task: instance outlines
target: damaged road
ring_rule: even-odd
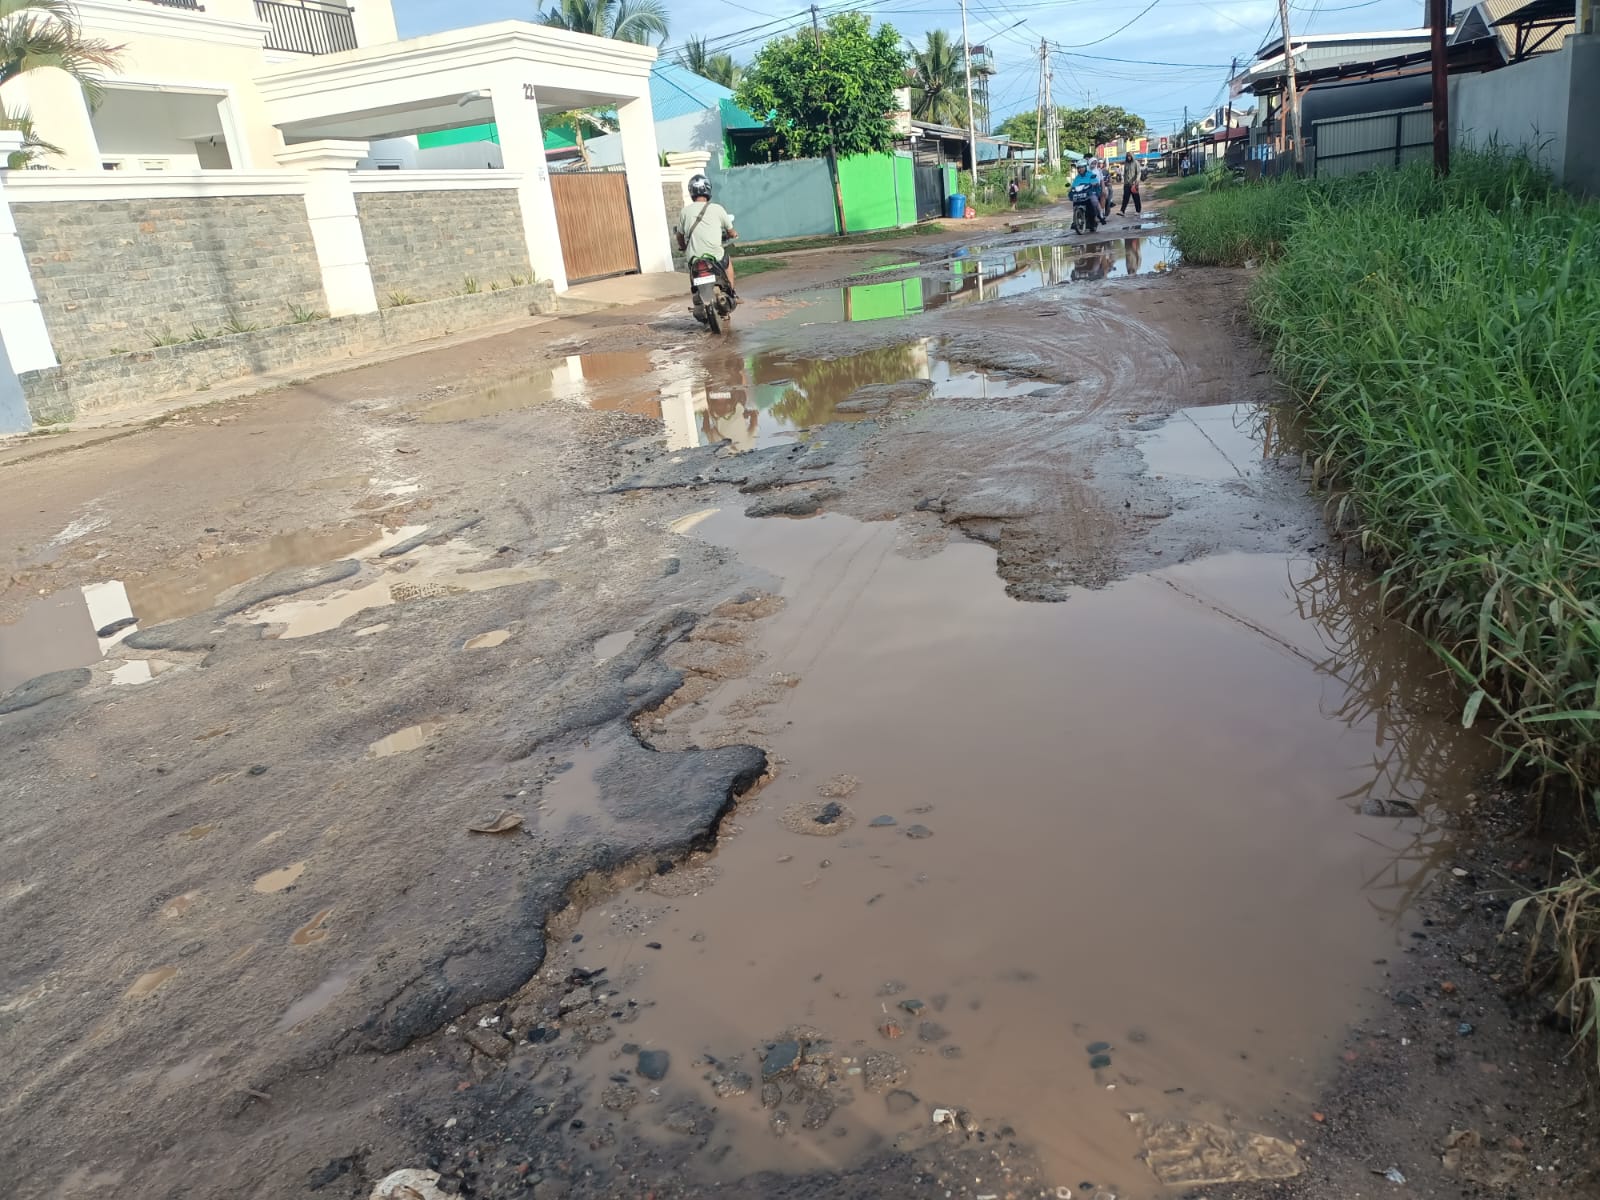
[[[1329,540],[1266,366],[1239,326],[1240,279],[1173,267],[1159,247],[1084,242],[1045,226],[968,248],[941,238],[813,257],[755,281],[730,339],[705,339],[676,305],[594,313],[553,346],[506,335],[198,411],[128,438],[0,467],[0,487],[19,516],[0,597],[0,898],[8,931],[0,1003],[8,1141],[0,1160],[19,1197],[427,1196],[1081,1196],[1154,1197],[1183,1186],[1242,1196],[1360,1176],[1349,1138],[1323,1154],[1310,1114],[1344,1062],[1344,1030],[1386,1012],[1445,864],[1459,858],[1491,749],[1459,728],[1453,696],[1415,640],[1383,618],[1363,569]],[[1551,1189],[1579,1179],[1570,1152],[1548,1171]],[[1564,1047],[1551,1033],[1522,1050],[1554,1063]],[[1493,1046],[1494,1018],[1474,1013],[1475,1046]],[[1490,1155],[1463,1135],[1454,1169]]]

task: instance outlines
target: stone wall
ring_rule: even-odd
[[[388,303],[391,294],[402,294],[418,300],[429,300],[463,291],[469,276],[485,291],[492,282],[509,283],[514,276],[527,280],[531,274],[517,193],[510,189],[467,189],[446,191],[361,192],[355,196],[371,273],[380,304]]]
[[[21,382],[34,423],[46,425],[196,392],[268,372],[317,367],[336,369],[343,360],[391,347],[409,347],[422,340],[555,311],[554,288],[547,282],[384,309],[378,312],[292,324],[63,364],[55,369],[22,373]]]
[[[299,195],[14,203],[12,210],[57,357],[64,362],[98,357],[120,350],[148,349],[165,337],[188,337],[195,328],[214,332],[229,326],[277,326],[292,319],[293,306],[312,311],[326,308],[318,261],[312,241],[304,198]]]

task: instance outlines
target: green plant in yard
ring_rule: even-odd
[[[387,307],[400,307],[415,304],[419,302],[417,298],[407,293],[400,291],[391,291],[387,297]]]
[[[237,334],[258,331],[259,325],[245,321],[238,313],[231,313],[228,320],[217,334]]]
[[[179,344],[189,339],[179,335],[174,334],[166,326],[158,333],[150,335],[150,340],[152,347],[157,348]]]
[[[478,280],[474,276],[469,275],[464,276],[461,290],[462,294],[470,295],[479,294],[482,290]]]
[[[0,129],[20,131],[24,139],[23,149],[10,156],[9,167],[21,169],[37,156],[61,151],[36,135],[31,113],[5,96],[4,86],[15,78],[35,70],[60,70],[76,81],[91,112],[99,106],[103,93],[102,72],[119,67],[123,48],[83,34],[76,7],[68,0],[0,0]]]
[[[490,292],[498,292],[504,289],[507,286],[496,280],[497,281],[491,281],[489,288]]]
[[[327,319],[328,314],[318,310],[308,308],[297,303],[289,304],[291,323],[298,324],[306,324],[321,320]]]
[[[193,342],[208,340],[219,335],[220,331],[209,331],[205,329],[197,324],[192,324],[188,336],[184,340]]]
[[[819,36],[809,29],[767,41],[748,68],[736,92],[737,103],[749,113],[771,114],[771,122],[787,154],[795,158],[819,156],[834,150],[840,157],[889,151],[895,135],[886,114],[895,110],[894,91],[905,84],[906,64],[900,37],[891,25],[881,23],[874,32],[869,17],[857,12],[829,16]]]
[[[531,277],[518,274],[511,274],[509,278],[510,285],[514,287],[518,287],[527,285],[532,282]]]

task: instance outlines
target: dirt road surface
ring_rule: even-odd
[[[1587,1095],[1561,1035],[1517,989],[1520,948],[1495,941],[1509,891],[1547,851],[1499,829],[1491,749],[1457,721],[1457,698],[1416,639],[1383,617],[1365,564],[1329,535],[1268,367],[1242,325],[1243,277],[1182,267],[1156,217],[1085,240],[1048,213],[1035,222],[788,256],[782,269],[747,279],[734,334],[713,339],[676,302],[606,310],[211,406],[60,454],[8,447],[0,473],[7,536],[0,548],[0,859],[3,1176],[17,1198],[750,1197],[1574,1196],[1597,1186]]]

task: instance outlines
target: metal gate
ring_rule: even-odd
[[[626,175],[621,171],[552,172],[550,181],[566,276],[569,283],[639,271],[639,264]]]
[[[1381,168],[1397,168],[1411,161],[1430,158],[1432,151],[1432,105],[1424,106],[1321,120],[1313,123],[1314,174],[1319,177],[1348,175]]]
[[[942,215],[944,204],[944,191],[943,170],[939,165],[914,165],[914,182],[917,221],[923,221],[936,218]]]

